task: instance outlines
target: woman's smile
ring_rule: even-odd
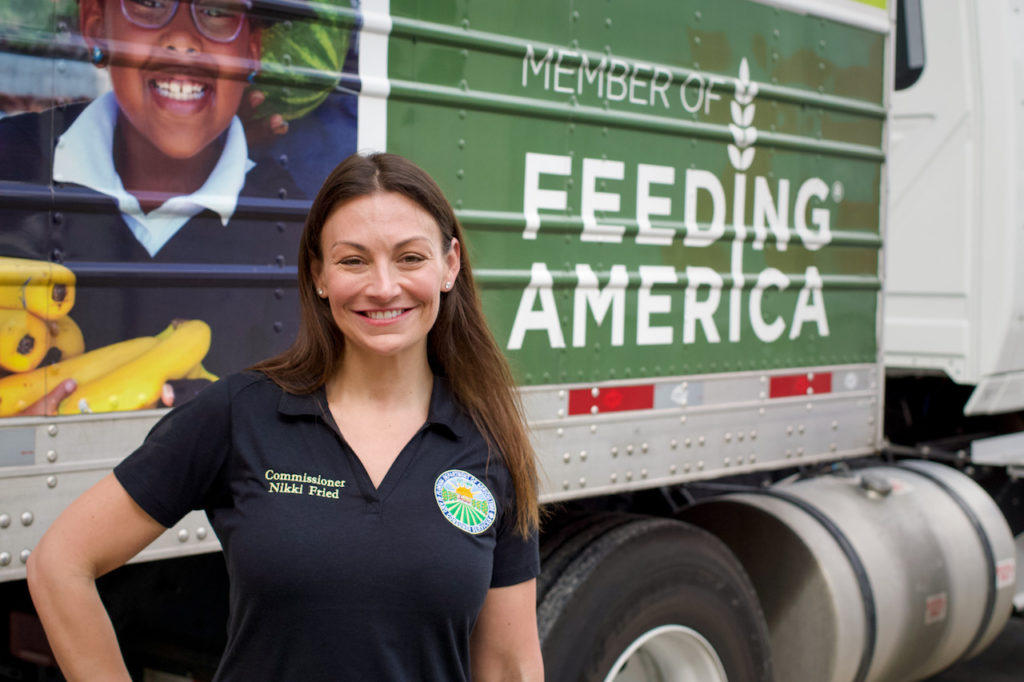
[[[363,311],[361,313],[374,322],[389,322],[402,315],[410,309],[406,308],[400,309],[381,310]]]

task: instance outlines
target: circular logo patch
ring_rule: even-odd
[[[440,475],[435,482],[435,497],[441,511],[447,520],[459,529],[472,534],[478,534],[489,528],[495,520],[497,508],[493,495],[483,483],[471,474],[461,470],[448,470]]]

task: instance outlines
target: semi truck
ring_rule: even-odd
[[[98,29],[94,12],[119,11],[116,2],[23,0],[0,9],[0,217],[0,632],[0,679],[59,678],[25,585],[25,563],[45,529],[70,502],[132,451],[164,412],[207,384],[288,346],[297,326],[296,241],[312,196],[329,169],[352,151],[386,150],[410,157],[438,179],[464,228],[489,323],[514,370],[540,464],[543,517],[537,612],[547,680],[637,680],[895,682],[925,679],[990,645],[1024,599],[1017,566],[1023,554],[1024,390],[1024,187],[1024,3],[898,0],[584,0],[564,1],[264,0],[218,3],[212,16],[238,16],[256,50],[204,72],[166,44],[133,45]],[[209,679],[223,644],[227,586],[217,538],[197,510],[99,584],[127,660],[140,679]],[[140,182],[124,163],[125,73],[143,71],[151,96],[173,101],[178,116],[194,115],[210,92],[238,92],[234,119],[209,142],[220,154],[244,136],[241,187],[173,186],[174,159],[160,151],[149,157],[154,186]],[[167,25],[215,31],[194,12]],[[146,73],[146,49],[169,63],[156,76]],[[100,108],[113,113],[105,127],[84,128]]]

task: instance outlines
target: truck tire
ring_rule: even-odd
[[[538,616],[546,679],[570,682],[637,682],[660,680],[708,682],[770,682],[772,678],[769,639],[765,620],[751,582],[731,552],[711,534],[677,520],[640,518],[612,527],[589,543],[564,568],[539,601]]]
[[[596,538],[618,526],[643,517],[619,512],[599,511],[562,513],[553,523],[544,523],[540,544],[540,557],[543,571],[537,582],[537,604],[541,603],[550,588],[555,585],[562,574],[578,555]]]

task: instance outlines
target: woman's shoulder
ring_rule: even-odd
[[[262,390],[280,394],[280,390],[266,375],[261,372],[246,370],[224,376],[210,383],[199,391],[183,405],[195,403],[194,407],[201,405],[205,408],[213,408],[217,405],[225,407],[244,396]]]

